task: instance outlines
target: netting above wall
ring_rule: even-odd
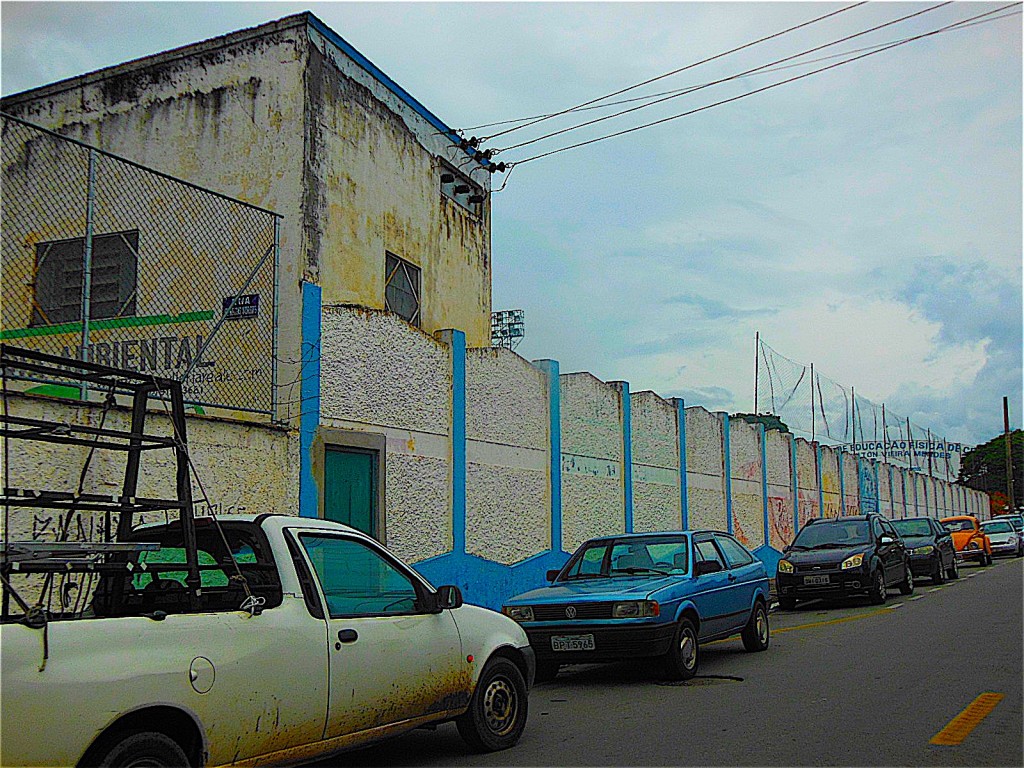
[[[173,178],[6,115],[2,119],[2,271],[0,275],[0,342],[183,381],[186,403],[270,414],[274,413],[278,221],[275,214]]]
[[[823,443],[843,446],[847,450],[865,458],[886,462],[950,480],[957,478],[964,446],[950,442],[887,408],[857,394],[853,387],[846,387],[819,373],[812,364],[798,363],[780,354],[758,339],[757,412],[776,415],[795,433]]]

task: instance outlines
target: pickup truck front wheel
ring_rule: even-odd
[[[189,759],[178,743],[165,734],[157,732],[134,732],[118,740],[95,762],[101,768],[181,768],[189,766]]]
[[[462,738],[475,750],[485,752],[507,749],[517,743],[525,727],[528,713],[528,693],[525,681],[518,667],[510,659],[495,656],[484,667],[467,711],[456,719],[457,728]]]

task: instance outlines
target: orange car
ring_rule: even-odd
[[[989,566],[992,562],[991,544],[989,538],[984,534],[976,517],[964,515],[944,518],[939,521],[943,527],[951,533],[958,561],[979,560],[981,566]]]

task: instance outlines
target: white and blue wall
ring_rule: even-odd
[[[562,372],[556,360],[527,361],[510,350],[466,347],[465,335],[455,329],[429,336],[388,313],[348,305],[321,306],[316,285],[304,288],[303,354],[310,362],[304,367],[300,513],[318,516],[322,483],[315,458],[325,443],[376,436],[383,453],[384,508],[381,529],[386,544],[436,584],[458,583],[469,602],[495,607],[512,594],[543,584],[545,570],[560,567],[576,547],[588,537],[622,532],[711,527],[732,532],[765,562],[771,572],[797,530],[810,517],[878,509],[892,517],[981,511],[983,494],[840,451],[646,391],[632,392],[627,382],[605,382],[586,372]]]

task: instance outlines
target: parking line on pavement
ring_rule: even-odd
[[[911,597],[910,600],[913,601],[922,599],[926,596],[924,595],[916,595],[918,596]]]
[[[929,743],[942,746],[953,746],[961,744],[972,731],[987,717],[999,702],[1004,698],[1004,694],[988,692],[980,695],[931,739]]]
[[[939,591],[944,588],[942,587],[935,587],[928,590],[930,592],[935,592]]]
[[[789,627],[785,627],[773,630],[773,634],[777,634],[802,629],[812,628],[837,624],[866,618],[890,612],[894,606],[883,608],[868,613],[828,620],[815,622]]]

